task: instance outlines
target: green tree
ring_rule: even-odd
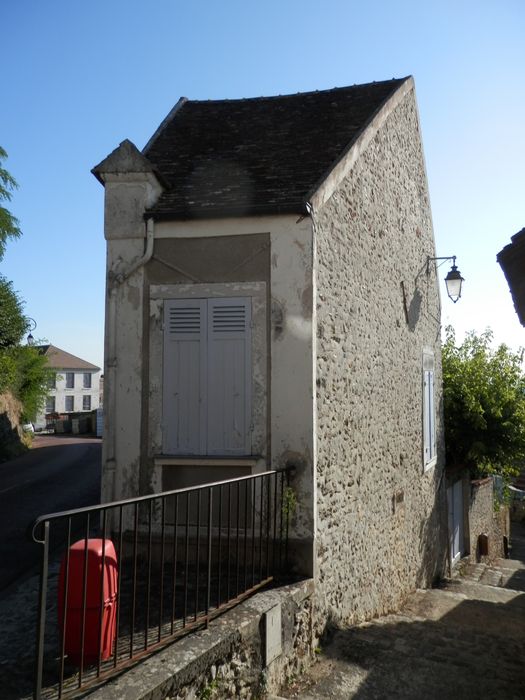
[[[0,348],[7,348],[19,344],[29,326],[28,319],[24,316],[23,303],[17,293],[13,290],[12,283],[0,275]]]
[[[17,182],[7,170],[2,167],[2,160],[7,159],[7,154],[4,149],[0,146],[0,260],[2,259],[5,252],[7,240],[10,238],[17,238],[21,236],[21,232],[18,219],[11,214],[9,210],[2,206],[2,202],[11,200],[11,192],[18,187]]]
[[[519,465],[525,463],[525,378],[522,368],[523,353],[513,351],[503,344],[496,349],[492,348],[493,333],[489,330],[479,335],[473,332],[468,334],[462,344],[457,345],[453,329],[448,327],[442,352],[445,432],[447,464],[469,468],[472,478],[478,478],[492,474],[499,474],[506,478],[517,474]]]
[[[50,380],[55,374],[48,366],[48,360],[37,348],[19,345],[30,324],[25,316],[22,301],[9,280],[0,275],[0,393],[8,392],[20,400],[22,407],[21,420],[33,420],[44,403]],[[0,259],[3,257],[8,239],[21,237],[21,232],[18,221],[5,207],[1,206],[2,202],[11,200],[11,192],[18,187],[16,181],[2,165],[2,160],[7,157],[5,150],[0,147]]]

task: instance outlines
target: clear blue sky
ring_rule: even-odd
[[[103,236],[103,189],[89,171],[126,137],[141,148],[181,95],[196,99],[244,97],[294,92],[414,75],[420,111],[438,255],[455,255],[466,282],[463,299],[454,306],[442,293],[443,322],[453,324],[459,332],[491,326],[497,338],[515,348],[525,344],[525,330],[519,325],[503,275],[495,260],[496,254],[525,223],[525,3],[521,0],[441,0],[437,2],[379,0],[375,2],[290,0],[256,2],[248,0],[149,0],[90,0],[84,3],[65,0],[1,2],[2,60],[0,143],[10,155],[5,165],[20,183],[9,209],[20,219],[24,238],[10,243],[0,271],[9,278],[26,302],[26,313],[39,323],[35,335],[100,366],[103,359],[105,244]]]

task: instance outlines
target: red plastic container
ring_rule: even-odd
[[[82,539],[74,543],[69,549],[69,566],[65,622],[64,630],[64,604],[66,569],[66,555],[64,555],[60,569],[58,593],[58,610],[59,626],[65,640],[65,653],[72,662],[79,665],[82,657],[84,665],[98,662],[99,652],[102,660],[109,658],[112,654],[116,633],[116,601],[118,581],[117,557],[113,543],[108,539],[88,539],[85,623],[84,628],[84,647],[82,655],[82,632],[85,554],[86,539]],[[103,606],[102,621],[100,617],[101,601]]]

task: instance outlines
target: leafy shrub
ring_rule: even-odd
[[[14,396],[20,400],[23,406],[22,421],[33,421],[39,411],[44,405],[48,390],[50,380],[55,376],[56,372],[48,366],[48,359],[36,347],[26,346],[17,346],[0,353],[0,359],[3,354],[7,364],[11,363],[13,378],[9,387]]]
[[[469,333],[461,345],[456,345],[454,330],[450,326],[446,330],[446,340],[442,350],[445,432],[447,464],[469,467],[472,478],[480,478],[495,473],[507,478],[518,474],[519,468],[525,461],[525,378],[522,368],[522,352],[514,352],[502,343],[496,350],[491,347],[493,335],[490,329],[479,335],[473,332]]]

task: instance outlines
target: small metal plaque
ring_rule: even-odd
[[[267,667],[275,658],[281,655],[282,651],[281,617],[281,605],[278,604],[265,613],[266,630],[265,639],[265,663]]]

